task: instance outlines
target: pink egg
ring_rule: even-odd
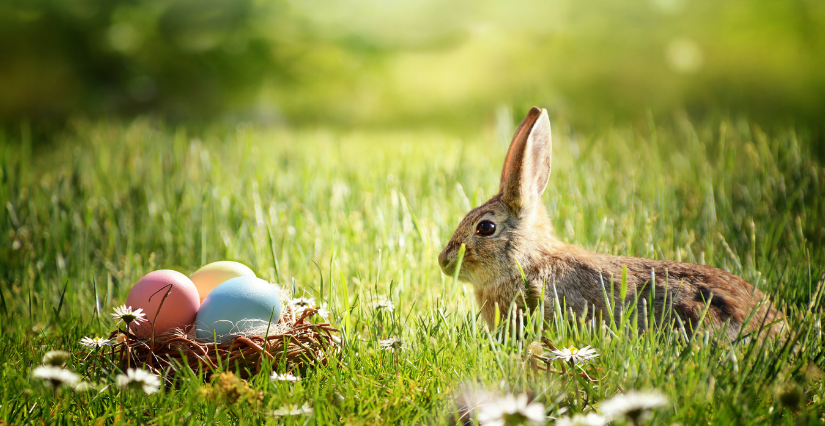
[[[125,304],[135,309],[142,308],[148,321],[137,324],[133,323],[130,327],[130,331],[139,337],[150,337],[152,332],[152,321],[156,321],[154,331],[156,335],[174,328],[185,329],[194,323],[200,303],[200,299],[197,289],[191,280],[183,274],[173,270],[158,270],[149,273],[142,277],[131,289]],[[170,290],[169,295],[164,299],[164,295]]]

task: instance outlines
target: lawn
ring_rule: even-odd
[[[599,412],[602,401],[632,390],[657,390],[670,401],[652,412],[650,424],[825,424],[824,359],[822,330],[825,262],[825,162],[811,134],[791,127],[766,127],[739,117],[715,116],[696,121],[677,114],[670,120],[578,130],[564,122],[554,122],[553,171],[544,198],[560,239],[598,252],[709,264],[740,276],[765,291],[789,318],[786,339],[730,342],[710,332],[687,337],[683,330],[666,328],[639,333],[622,321],[606,325],[584,323],[559,315],[547,324],[530,317],[520,337],[507,324],[490,331],[479,317],[471,287],[441,274],[436,258],[464,214],[497,192],[501,166],[515,122],[504,121],[470,135],[434,130],[399,131],[264,128],[250,125],[172,126],[148,119],[129,121],[78,121],[49,138],[34,136],[27,126],[0,134],[0,364],[3,380],[0,392],[0,423],[86,424],[444,424],[454,421],[457,400],[482,392],[524,394],[545,407],[548,422],[577,413]],[[245,381],[205,381],[195,373],[151,395],[123,390],[115,384],[120,370],[79,344],[82,337],[107,336],[116,326],[109,313],[125,301],[130,288],[142,275],[157,269],[175,269],[187,275],[217,259],[245,262],[262,278],[330,306],[332,325],[341,329],[344,343],[339,361],[305,371],[300,382],[272,381],[266,373]],[[67,367],[92,384],[89,390],[50,389],[32,375],[47,351],[70,351]],[[562,361],[550,361],[551,372],[537,370],[532,357],[540,334],[556,347],[593,347],[600,356],[575,369],[590,376],[575,375]],[[383,350],[378,341],[400,337],[404,345],[395,352]],[[278,418],[276,411],[290,404],[313,409]],[[383,298],[392,302],[394,310],[374,306]]]

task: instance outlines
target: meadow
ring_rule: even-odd
[[[261,127],[250,125],[173,126],[151,119],[74,121],[49,142],[39,141],[26,126],[0,134],[0,370],[0,424],[448,424],[455,421],[456,398],[469,390],[523,394],[544,405],[548,423],[575,413],[599,412],[601,402],[631,389],[660,391],[670,402],[652,412],[649,424],[825,424],[825,357],[822,332],[825,261],[825,161],[814,137],[799,128],[761,125],[743,117],[719,115],[694,120],[681,113],[665,120],[605,125],[584,131],[553,117],[553,170],[544,199],[560,239],[598,252],[709,264],[739,275],[765,292],[789,316],[786,339],[728,342],[724,337],[666,327],[638,333],[627,317],[605,325],[584,323],[560,314],[547,324],[530,317],[520,338],[508,324],[491,331],[479,317],[471,287],[441,274],[436,257],[465,213],[497,192],[501,166],[515,123],[506,113],[493,125],[471,132]],[[307,371],[299,382],[277,382],[264,373],[245,382],[211,383],[194,374],[152,395],[121,390],[114,382],[118,367],[93,359],[79,343],[84,336],[107,336],[114,328],[111,310],[124,302],[132,283],[151,270],[166,268],[190,274],[207,262],[228,259],[246,263],[261,277],[330,306],[332,324],[343,331],[341,359]],[[89,390],[50,390],[31,374],[53,348],[72,352],[68,367],[95,385]],[[600,356],[581,367],[593,380],[571,373],[559,360],[549,363],[553,373],[535,369],[531,356],[542,337],[558,347],[593,347]],[[382,350],[380,340],[404,339],[397,351]],[[313,409],[278,417],[276,411],[291,405]],[[393,302],[393,311],[373,304],[382,298]]]

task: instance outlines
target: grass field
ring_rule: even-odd
[[[437,131],[402,132],[263,129],[247,126],[186,129],[141,119],[130,122],[78,122],[51,143],[34,143],[27,129],[0,135],[0,236],[0,370],[0,421],[10,424],[218,424],[439,424],[451,422],[457,394],[470,387],[526,395],[544,405],[549,419],[598,410],[602,401],[633,389],[656,389],[670,402],[652,413],[651,424],[825,424],[822,279],[825,268],[825,168],[809,135],[793,128],[764,130],[755,122],[719,117],[696,123],[679,116],[669,122],[607,127],[580,133],[554,121],[553,171],[544,198],[560,238],[598,252],[678,260],[712,265],[737,274],[764,290],[787,313],[790,332],[785,342],[754,341],[729,344],[709,333],[684,341],[679,330],[661,329],[640,334],[617,323],[607,328],[560,319],[548,324],[528,323],[523,340],[485,327],[477,315],[471,288],[442,275],[436,257],[465,213],[494,194],[514,122],[460,137]],[[330,304],[334,325],[343,328],[346,342],[340,362],[308,371],[301,382],[272,382],[267,374],[248,380],[248,388],[214,389],[206,399],[202,382],[195,377],[151,395],[119,390],[113,366],[83,359],[88,351],[78,343],[83,336],[106,335],[115,327],[108,312],[125,301],[131,285],[148,271],[169,267],[189,275],[205,263],[225,259],[242,261],[264,278]],[[525,349],[540,332],[558,347],[591,345],[601,355],[583,367],[596,381],[569,374],[535,372]],[[59,348],[74,353],[67,367],[100,386],[92,391],[51,391],[31,375],[46,351]],[[278,418],[271,413],[286,405],[307,403],[313,412]],[[377,342],[392,337],[404,339],[402,351],[383,351]],[[394,312],[373,309],[372,302],[385,297],[395,305]]]

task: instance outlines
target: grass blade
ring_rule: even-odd
[[[456,266],[453,276],[452,289],[451,288],[450,300],[454,300],[458,285],[458,279],[464,256],[466,247],[463,242],[459,248],[457,257]]]

